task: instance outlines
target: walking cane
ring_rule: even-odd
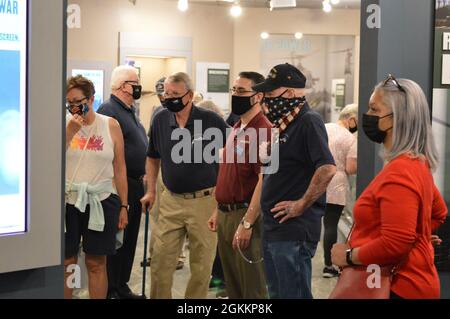
[[[147,298],[145,294],[146,273],[147,251],[148,235],[149,223],[149,209],[150,208],[146,207],[145,218],[144,241],[144,245],[143,264],[145,266],[141,267],[143,268],[142,285],[142,296],[144,299],[148,299]]]

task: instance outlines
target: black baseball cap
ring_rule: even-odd
[[[306,82],[306,78],[301,71],[294,66],[288,63],[278,65],[271,69],[268,76],[264,82],[254,86],[253,89],[256,92],[270,92],[275,90],[281,87],[292,88],[305,88]]]

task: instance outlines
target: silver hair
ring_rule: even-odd
[[[194,91],[193,88],[192,80],[190,79],[189,75],[183,72],[179,72],[170,76],[166,79],[165,83],[184,83],[188,91]]]
[[[398,84],[404,89],[406,93],[402,92],[391,80],[385,86],[383,81],[376,86],[375,91],[382,92],[382,99],[385,104],[392,109],[394,122],[393,127],[393,143],[391,151],[385,151],[385,160],[390,161],[401,155],[408,153],[417,158],[424,157],[428,160],[430,167],[433,171],[437,168],[438,162],[438,153],[432,131],[429,106],[424,93],[420,86],[414,81],[406,79],[397,79]]]
[[[339,115],[339,120],[343,120],[348,119],[352,117],[358,118],[358,105],[356,104],[349,104],[343,108]]]
[[[111,88],[113,91],[119,89],[123,83],[125,81],[128,79],[128,75],[132,72],[136,73],[137,75],[137,69],[131,66],[127,65],[122,65],[115,68],[112,73],[111,80]]]

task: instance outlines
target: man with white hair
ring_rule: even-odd
[[[99,108],[97,112],[114,118],[120,123],[124,138],[128,186],[129,190],[128,195],[128,203],[122,203],[122,206],[127,207],[129,224],[124,233],[124,239],[123,246],[117,251],[116,255],[108,257],[107,265],[108,271],[108,298],[117,299],[136,299],[142,297],[133,293],[128,286],[132,269],[136,247],[140,224],[142,207],[140,203],[140,199],[144,193],[142,178],[145,174],[146,150],[148,146],[148,141],[145,130],[136,114],[136,110],[134,105],[136,100],[140,99],[142,89],[136,69],[130,66],[119,66],[113,72],[111,80],[111,87],[112,93],[110,99]]]

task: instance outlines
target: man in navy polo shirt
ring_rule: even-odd
[[[328,139],[325,127],[320,115],[310,109],[305,100],[303,92],[306,82],[305,76],[296,68],[289,64],[282,64],[274,67],[264,82],[253,87],[254,91],[264,93],[263,106],[268,118],[279,132],[268,149],[274,153],[274,149],[278,150],[278,170],[264,176],[261,200],[261,209],[263,213],[264,223],[263,235],[264,257],[269,294],[271,298],[292,299],[311,299],[311,260],[315,254],[321,231],[321,219],[324,214],[326,189],[336,171],[334,160],[328,146]]]
[[[142,297],[133,293],[128,286],[131,274],[136,248],[141,218],[141,214],[142,208],[140,200],[144,193],[142,178],[145,173],[146,149],[148,146],[148,141],[145,130],[136,114],[134,103],[141,97],[141,90],[140,81],[136,69],[130,66],[119,66],[113,72],[111,80],[111,85],[112,93],[110,99],[100,106],[98,113],[106,115],[114,118],[120,123],[124,138],[126,166],[127,170],[128,191],[128,203],[122,203],[128,210],[128,217],[129,223],[124,233],[124,238],[123,245],[114,256],[108,256],[107,266],[108,272],[108,298],[115,299],[138,299]]]
[[[164,109],[155,116],[151,130],[147,159],[147,192],[140,202],[149,208],[155,204],[157,178],[161,167],[162,179],[165,187],[161,194],[154,251],[151,261],[151,299],[171,299],[172,292],[173,275],[176,269],[178,259],[186,234],[189,238],[191,275],[185,293],[186,299],[199,299],[207,297],[212,267],[216,252],[217,236],[208,230],[208,222],[217,204],[214,197],[214,193],[217,180],[219,151],[225,145],[228,126],[222,118],[213,112],[196,107],[193,103],[194,95],[192,81],[186,73],[177,73],[165,79]]]

